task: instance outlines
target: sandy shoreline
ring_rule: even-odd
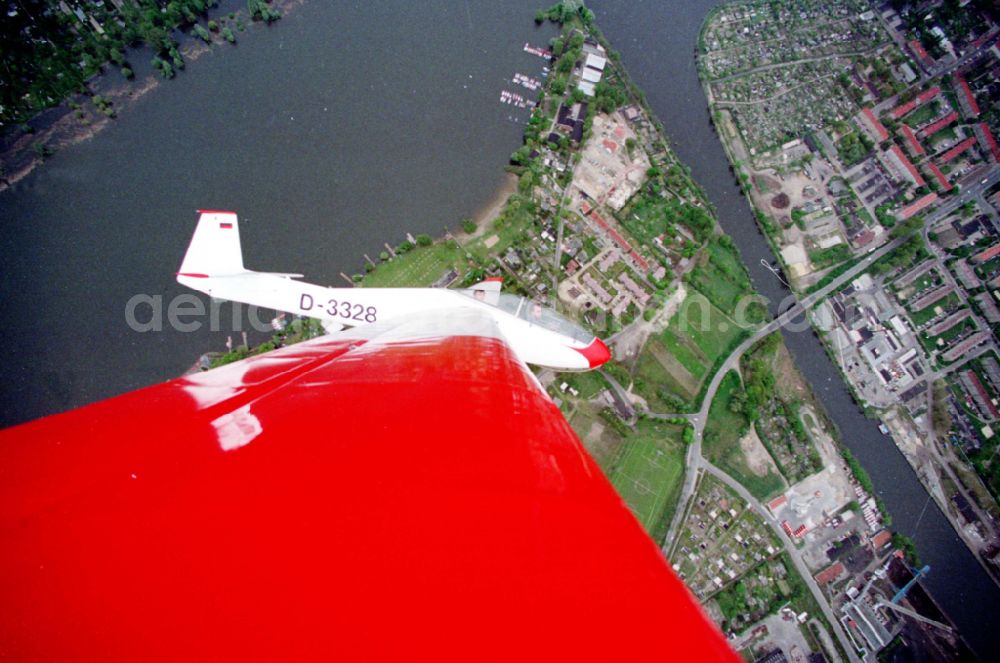
[[[503,181],[490,200],[471,217],[476,225],[476,230],[469,235],[463,232],[455,233],[464,240],[476,238],[491,228],[490,222],[498,216],[504,207],[510,195],[517,191],[518,181],[518,176],[512,173],[505,173]]]

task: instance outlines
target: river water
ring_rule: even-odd
[[[237,47],[218,46],[174,80],[150,93],[93,140],[65,150],[0,197],[0,217],[3,221],[0,317],[8,330],[0,355],[6,378],[0,389],[0,425],[8,425],[164,380],[183,372],[201,352],[221,349],[232,326],[217,331],[138,333],[125,324],[125,303],[136,294],[162,295],[165,302],[184,291],[172,280],[193,228],[196,207],[239,211],[246,264],[254,269],[304,272],[312,282],[338,284],[340,272],[359,272],[363,253],[378,254],[384,241],[399,243],[407,232],[439,234],[490,201],[500,181],[505,157],[519,145],[526,112],[498,103],[500,89],[518,90],[509,81],[515,71],[538,77],[543,61],[520,50],[525,41],[543,45],[555,31],[532,24],[538,1],[448,3],[436,0],[423,3],[305,3],[273,26],[241,34]],[[699,27],[712,2],[592,1],[599,22],[665,126],[675,149],[717,207],[723,227],[738,243],[758,290],[775,302],[788,294],[758,261],[772,258],[728,169],[728,162],[711,128],[692,57]],[[992,617],[1000,612],[1000,594],[955,535],[900,454],[857,409],[816,339],[809,333],[785,335],[790,349],[852,450],[869,471],[900,531],[914,537],[922,558],[934,568],[926,584],[979,652],[988,652],[998,639]]]
[[[702,20],[718,1],[702,0],[684,2],[682,11],[675,4],[649,0],[617,1],[593,0],[587,4],[595,11],[598,25],[622,55],[623,63],[664,125],[671,144],[717,209],[722,227],[736,240],[757,290],[775,304],[787,297],[788,291],[759,260],[775,260],[766,241],[756,227],[749,206],[728,169],[729,162],[709,122],[709,115],[693,57]],[[864,417],[844,385],[839,373],[812,332],[783,334],[796,362],[839,429],[844,442],[866,468],[892,516],[894,529],[914,538],[921,559],[933,569],[924,583],[982,657],[1000,644],[1000,632],[995,628],[1000,609],[1000,590],[993,584],[941,513],[903,457],[888,438],[878,431],[877,423]]]

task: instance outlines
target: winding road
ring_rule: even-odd
[[[777,534],[793,563],[809,589],[852,663],[859,660],[850,641],[795,547],[766,508],[737,481],[704,458],[701,448],[703,433],[711,404],[722,380],[730,370],[737,369],[742,355],[762,339],[786,325],[866,270],[877,260],[901,245],[905,239],[894,239],[876,250],[821,289],[803,298],[743,341],[729,356],[713,376],[705,393],[700,410],[695,414],[687,415],[694,427],[694,440],[687,449],[686,470],[680,497],[665,542],[673,542],[685,516],[699,476],[703,470],[720,479],[758,512]],[[659,418],[685,415],[659,415],[648,412],[648,416]]]

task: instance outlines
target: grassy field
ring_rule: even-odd
[[[728,350],[734,339],[741,335],[741,330],[733,320],[721,310],[699,295],[695,295],[685,300],[685,305],[681,307],[680,312],[684,314],[681,320],[688,326],[687,334],[708,361],[709,368],[721,354]]]
[[[781,489],[784,485],[780,476],[772,472],[763,477],[757,475],[749,469],[740,446],[739,441],[749,425],[748,421],[742,413],[734,412],[729,408],[734,395],[743,390],[738,373],[730,371],[722,381],[711,405],[703,437],[703,453],[707,459],[745,486],[749,492],[757,498],[762,500]]]
[[[742,296],[751,293],[750,281],[735,249],[730,243],[722,238],[718,237],[709,242],[704,258],[691,273],[689,282],[716,306],[727,314],[732,314]]]
[[[637,425],[637,432],[622,443],[607,470],[609,479],[632,510],[636,517],[655,540],[663,539],[676,505],[683,479],[685,446],[681,438],[684,427],[653,420],[640,420]]]
[[[700,383],[703,378],[708,367],[708,359],[685,331],[674,326],[675,320],[672,319],[670,325],[660,336],[660,340],[668,352]]]
[[[918,108],[905,117],[904,122],[912,128],[915,129],[927,123],[932,119],[936,117],[940,108],[940,102],[935,100],[930,103]]]
[[[598,371],[589,371],[587,372],[563,374],[557,383],[565,382],[571,387],[580,391],[578,398],[582,400],[588,400],[592,398],[607,387],[607,383]]]
[[[366,287],[425,287],[430,285],[450,269],[454,268],[462,272],[465,263],[463,250],[456,246],[452,248],[446,243],[439,243],[426,247],[417,247],[405,254],[379,264],[372,272],[366,275],[362,283]]]
[[[689,403],[697,394],[699,385],[701,381],[688,371],[667,348],[661,339],[653,338],[648,341],[633,370],[636,391],[645,398],[653,411],[665,413],[672,411],[673,404],[664,400],[662,392],[668,392]]]
[[[716,237],[709,241],[697,267],[689,275],[689,294],[669,321],[665,330],[648,341],[633,369],[633,376],[637,381],[636,389],[656,411],[669,412],[682,405],[695,405],[704,381],[720,359],[729,352],[746,332],[729,314],[736,310],[742,298],[752,293],[749,278],[734,246],[726,237]],[[755,324],[766,311],[758,304],[746,308],[748,320],[743,321],[745,325]],[[676,398],[680,403],[669,403]]]
[[[949,293],[947,296],[939,300],[934,304],[926,306],[920,310],[910,311],[910,318],[915,326],[920,326],[937,316],[936,309],[939,308],[943,311],[949,311],[959,305],[960,301],[955,293]]]
[[[534,203],[528,198],[514,194],[510,198],[500,215],[493,222],[491,227],[478,238],[466,247],[469,252],[475,255],[482,261],[487,261],[502,254],[520,238],[528,238],[529,234],[538,234],[535,225]]]
[[[948,141],[957,141],[958,135],[954,125],[941,130],[933,135],[930,139],[930,143],[932,147],[936,147],[939,144]]]
[[[708,374],[719,358],[728,352],[743,333],[734,321],[702,294],[695,290],[684,302],[668,323],[667,328],[657,336],[650,339],[637,363],[634,375],[642,380],[647,386],[643,393],[644,397],[658,397],[659,388],[665,389],[687,403],[693,402]]]
[[[975,329],[975,323],[969,318],[966,319],[956,324],[949,329],[934,337],[929,337],[922,333],[919,336],[925,348],[929,351],[936,349],[945,349],[951,341],[966,331]],[[938,340],[942,342],[938,347]]]
[[[704,445],[703,450],[707,458],[717,465],[730,454],[735,447],[738,455],[738,441],[743,431],[748,425],[748,421],[742,413],[733,412],[730,407],[733,396],[742,390],[742,384],[738,374],[731,370],[722,380],[711,404],[704,432]]]

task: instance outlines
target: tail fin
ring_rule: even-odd
[[[177,276],[202,277],[217,276],[242,273],[246,271],[243,264],[238,222],[236,213],[225,211],[199,210],[199,221]]]

